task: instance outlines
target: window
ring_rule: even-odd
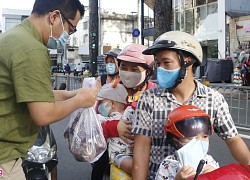
[[[88,28],[88,22],[86,21],[87,22],[83,22],[83,30],[89,29]]]
[[[189,10],[186,10],[185,13],[185,32],[192,34],[194,34],[194,22],[193,9]]]
[[[206,4],[206,0],[196,0],[195,2],[195,6],[198,6]]]
[[[6,31],[15,26],[16,25],[17,25],[22,21],[20,19],[16,19],[6,18],[5,31]]]
[[[208,14],[211,14],[219,12],[218,11],[218,4],[216,3],[211,3],[213,4],[208,4]]]
[[[207,4],[208,3],[217,2],[219,0],[208,0]]]
[[[183,25],[184,27],[184,16],[182,12],[176,12],[175,15],[175,19],[174,24],[175,30],[178,30],[183,31],[184,29]]]
[[[195,28],[195,33],[196,31],[201,25],[204,19],[206,18],[207,14],[207,10],[206,6],[201,6],[194,9]]]
[[[193,0],[185,0],[185,9],[192,8],[193,6]]]

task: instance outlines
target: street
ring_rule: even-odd
[[[59,160],[58,167],[58,180],[90,180],[91,169],[91,165],[88,163],[81,162],[77,162],[73,157],[68,148],[67,143],[63,136],[64,130],[69,120],[69,116],[63,120],[59,122],[55,123],[51,125],[53,131],[57,142],[58,150],[58,156]],[[215,134],[210,139],[210,150],[209,154],[213,156],[216,161],[219,162],[220,167],[221,166],[235,162],[232,157],[225,143]],[[248,131],[244,131],[240,130],[239,133],[244,135],[245,138],[244,139],[250,149],[249,129]]]

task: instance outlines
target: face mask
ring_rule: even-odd
[[[175,152],[180,162],[181,166],[191,165],[194,169],[197,169],[198,163],[199,165],[200,160],[204,159],[204,158],[208,151],[209,145],[209,141],[204,141],[198,140],[195,138],[194,137],[191,141],[184,146]]]
[[[61,15],[60,16],[63,29],[63,32],[59,38],[57,39],[52,36],[52,27],[50,24],[51,31],[51,35],[50,35],[48,40],[47,47],[51,49],[63,49],[66,44],[68,40],[69,36],[68,32],[64,30],[64,28],[62,20]]]
[[[131,72],[127,71],[119,70],[119,75],[122,82],[125,87],[129,88],[133,88],[139,85],[145,80],[146,76],[146,70],[142,72],[138,73],[136,72]]]
[[[105,117],[108,117],[110,109],[112,108],[110,107],[106,108],[106,104],[107,106],[108,102],[103,102],[105,103],[101,103],[98,107],[98,111]]]
[[[107,74],[111,75],[115,74],[116,70],[116,66],[115,63],[109,63],[107,64],[106,65],[106,70]]]
[[[157,77],[158,85],[162,88],[171,88],[175,83],[179,75],[180,69],[181,68],[179,68],[172,70],[167,70],[161,67],[158,67],[157,70]]]

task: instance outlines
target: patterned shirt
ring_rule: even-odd
[[[156,176],[155,180],[174,180],[174,179],[176,175],[180,169],[181,168],[180,163],[177,159],[175,155],[171,155],[171,156],[166,157],[161,163]],[[210,165],[212,166],[216,169],[219,168],[219,164],[214,160],[212,156],[208,155],[207,154],[204,158],[205,162],[204,168],[206,165]]]
[[[176,98],[173,94],[165,90],[156,87],[149,90],[144,91],[139,100],[136,111],[136,118],[133,127],[132,131],[133,133],[152,137],[151,138],[150,156],[149,169],[149,179],[154,179],[157,171],[162,160],[166,157],[174,153],[174,148],[170,145],[166,139],[166,135],[163,128],[166,123],[166,118],[171,111],[178,107],[182,105]],[[237,130],[235,126],[229,111],[228,105],[221,93],[206,86],[195,80],[196,85],[196,89],[192,96],[183,104],[188,106],[188,104],[196,106],[200,108],[211,116],[211,121],[213,125],[215,133],[224,140],[234,137],[238,134]]]

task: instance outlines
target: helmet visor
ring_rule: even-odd
[[[176,129],[185,137],[194,137],[201,133],[205,134],[206,135],[212,135],[212,128],[210,120],[208,117],[193,117],[191,118],[185,119],[184,121],[180,121],[175,123]]]

